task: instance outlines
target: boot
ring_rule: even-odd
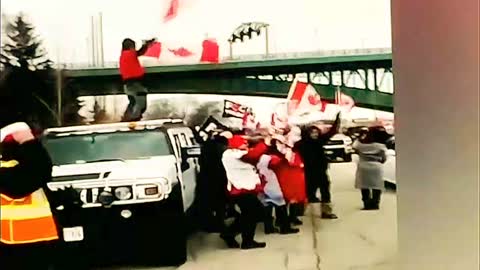
[[[378,210],[380,209],[379,205],[380,205],[381,194],[381,190],[374,189],[373,191],[372,189],[372,210]]]
[[[271,205],[265,207],[264,227],[264,230],[265,234],[269,234],[278,233],[279,231],[273,224],[273,206],[269,206]]]
[[[373,205],[372,200],[364,200],[363,202],[364,206],[365,207],[361,209],[363,210],[373,210]]]
[[[221,233],[220,236],[221,239],[224,240],[224,241],[229,248],[240,248],[240,244],[238,243],[233,235],[226,233]]]
[[[299,229],[295,228],[292,228],[289,219],[287,212],[287,208],[284,204],[283,206],[277,206],[276,209],[277,218],[280,224],[280,234],[294,234],[299,232]]]
[[[243,250],[249,249],[264,248],[266,247],[266,243],[264,242],[256,242],[255,240],[251,240],[249,241],[243,241],[241,245],[241,249],[245,249]]]
[[[362,200],[364,205],[364,208],[361,210],[371,210],[371,193],[369,189],[361,189]]]
[[[337,219],[338,217],[334,214],[330,203],[321,203],[321,218],[324,219]]]
[[[302,206],[299,204],[291,204],[289,207],[289,220],[291,224],[296,225],[303,225],[303,222],[297,217],[300,215],[300,211],[299,206]]]

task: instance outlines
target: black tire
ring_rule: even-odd
[[[165,236],[161,253],[158,254],[163,257],[162,262],[169,266],[178,266],[184,264],[187,259],[187,219],[184,210],[182,192],[181,184],[174,185],[166,203],[164,218],[165,218],[165,223],[162,229],[162,234]]]
[[[344,157],[344,162],[352,162],[352,154],[345,154]]]

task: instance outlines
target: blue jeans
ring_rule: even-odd
[[[125,93],[128,95],[129,103],[123,117],[122,121],[137,121],[141,120],[143,114],[147,108],[147,91],[140,82],[127,82],[124,86]]]

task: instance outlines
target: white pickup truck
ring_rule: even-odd
[[[324,147],[325,153],[330,162],[352,162],[352,155],[354,151],[352,147],[352,139],[348,136],[340,133],[333,136],[327,143]]]
[[[53,161],[53,181],[47,185],[52,192],[71,186],[77,192],[80,202],[78,208],[61,207],[54,210],[59,219],[64,242],[94,264],[137,263],[153,265],[181,265],[187,260],[187,213],[193,203],[198,167],[196,159],[199,155],[199,148],[194,140],[192,131],[179,120],[161,120],[55,128],[47,129],[43,137],[43,142]]]

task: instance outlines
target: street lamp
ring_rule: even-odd
[[[247,36],[249,40],[253,37],[253,33],[256,33],[259,37],[262,29],[265,29],[265,36],[266,52],[265,52],[268,57],[269,53],[269,43],[268,30],[269,24],[261,22],[249,22],[247,23],[243,23],[235,29],[228,40],[230,47],[230,59],[233,59],[233,44],[237,41],[244,42]]]

